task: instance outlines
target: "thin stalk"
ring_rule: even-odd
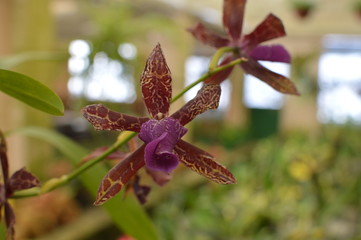
[[[40,188],[34,188],[22,191],[16,192],[11,198],[21,198],[35,196],[43,194],[51,191],[67,184],[67,183],[81,175],[84,172],[90,168],[104,159],[119,148],[125,144],[137,134],[136,132],[125,132],[120,134],[120,136],[116,142],[100,155],[86,162],[69,174],[62,176],[58,178],[53,178],[44,183],[44,185]]]
[[[173,97],[171,102],[173,103],[174,102],[180,98],[188,91],[195,86],[200,83],[207,79],[214,74],[233,66],[245,61],[247,61],[248,60],[244,58],[241,58],[234,60],[225,65],[219,66],[201,76],[199,79],[187,86],[179,93],[175,96]]]
[[[69,181],[74,179],[85,171],[104,159],[119,148],[125,144],[137,134],[136,132],[125,132],[125,136],[119,135],[123,138],[117,140],[117,141],[104,152],[102,154],[95,158],[90,160],[83,164],[68,175],[68,179]]]
[[[217,50],[211,59],[209,65],[209,71],[211,71],[217,68],[218,64],[218,63],[220,59],[224,54],[224,53],[229,52],[235,51],[238,48],[234,47],[222,47]]]

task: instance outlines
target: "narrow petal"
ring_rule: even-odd
[[[92,104],[94,105],[89,105],[82,109],[81,112],[86,119],[93,125],[96,130],[116,130],[121,131],[126,130],[130,131],[139,132],[143,123],[149,120],[149,118],[139,118],[116,112],[110,110],[101,104]]]
[[[165,118],[168,114],[172,92],[171,81],[171,73],[167,65],[166,61],[159,44],[158,43],[148,58],[145,68],[141,77],[141,87],[144,101],[149,113],[153,118],[158,119]]]
[[[136,175],[132,185],[134,193],[136,196],[138,200],[141,204],[145,204],[146,203],[146,199],[151,189],[149,186],[144,185],[140,185],[140,177],[137,175]]]
[[[217,84],[204,84],[202,88],[198,92],[196,96],[175,113],[171,115],[171,117],[178,120],[183,126],[192,120],[198,115],[204,112],[209,109],[214,109],[218,108],[219,101],[221,92],[221,87]]]
[[[229,44],[229,40],[218,35],[207,29],[202,23],[199,23],[193,28],[188,29],[188,30],[196,39],[205,44],[213,47],[218,48],[226,46]]]
[[[214,157],[208,153],[182,140],[180,140],[176,146],[175,150],[179,157],[181,162],[191,169],[199,174],[204,176],[213,181],[220,184],[234,184],[236,181],[234,177],[231,172],[224,167],[218,163],[214,161]]]
[[[254,59],[256,60],[260,60],[277,62],[290,63],[291,61],[291,57],[289,53],[283,46],[279,45],[272,45],[270,46],[258,46],[253,49],[250,53],[249,56]]]
[[[0,183],[0,222],[2,218],[1,219],[2,213],[2,206],[6,201],[6,188],[4,184]]]
[[[225,70],[218,72],[214,74],[204,81],[204,83],[209,84],[219,84],[223,82],[223,81],[227,79],[233,70],[233,66],[231,67],[225,69]],[[234,58],[232,54],[231,56],[228,56],[223,59],[218,66],[222,66],[227,64],[231,62]]]
[[[226,0],[224,1],[223,10],[223,24],[228,35],[235,41],[239,39],[242,32],[244,13],[245,8],[246,0]]]
[[[7,229],[6,238],[8,240],[14,240],[15,238],[15,231],[14,227],[15,223],[15,215],[14,211],[11,206],[7,201],[4,205],[5,220]]]
[[[128,183],[131,177],[135,175],[138,170],[145,165],[144,158],[144,153],[145,145],[143,145],[139,148],[132,154],[123,161],[114,166],[106,175],[103,179],[100,186],[98,190],[97,197],[94,205],[100,205],[102,204],[117,194],[122,188],[124,184]]]
[[[288,78],[274,72],[264,67],[256,61],[252,59],[248,59],[248,61],[241,64],[241,65],[245,72],[254,76],[263,81],[269,85],[276,90],[282,93],[297,95],[300,95],[296,87]]]
[[[40,185],[40,181],[32,174],[23,168],[14,173],[9,179],[8,184],[9,191],[14,192],[14,191],[23,190],[38,186]]]
[[[6,184],[9,176],[9,168],[7,154],[7,148],[6,141],[5,137],[1,131],[0,129],[0,157],[2,172],[3,179],[4,184]]]
[[[245,35],[243,39],[242,40],[242,45],[246,48],[251,49],[261,43],[266,41],[280,37],[285,36],[286,34],[282,21],[279,18],[272,14],[270,14],[249,34]]]

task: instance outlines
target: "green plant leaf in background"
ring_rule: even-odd
[[[29,61],[67,61],[70,55],[65,52],[57,52],[35,51],[29,51],[27,52],[23,52],[2,57],[1,55],[0,60],[0,68],[3,69],[8,69],[12,68]]]
[[[119,194],[101,207],[105,208],[113,220],[115,224],[127,234],[132,236],[136,239],[141,240],[158,240],[156,229],[153,223],[148,216],[144,209],[134,198],[128,197],[124,198],[123,194]],[[56,132],[47,129],[35,127],[27,127],[11,132],[11,134],[21,134],[30,137],[32,137],[46,141],[53,145],[63,154],[67,157],[72,164],[76,166],[82,158],[88,154],[88,151],[78,144],[64,136]],[[101,180],[108,170],[103,165],[97,164],[79,176],[80,179],[90,193],[95,197]]]
[[[47,113],[54,115],[63,115],[64,110],[64,106],[59,96],[54,93],[51,89],[39,82],[33,79],[22,74],[11,71],[0,69],[0,91],[1,91],[27,104],[32,107]]]
[[[6,233],[5,221],[1,221],[3,222],[0,222],[0,239],[5,239]]]

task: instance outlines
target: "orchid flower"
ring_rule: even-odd
[[[135,175],[138,170],[144,166],[151,171],[160,172],[164,174],[168,174],[177,167],[178,163],[181,162],[194,171],[220,184],[227,184],[236,183],[233,175],[226,168],[214,161],[214,157],[204,151],[181,139],[186,133],[187,129],[183,126],[191,121],[198,115],[209,109],[217,109],[221,90],[219,84],[205,84],[195,97],[176,112],[169,116],[169,110],[172,92],[171,85],[171,74],[159,44],[154,49],[147,60],[140,82],[144,103],[151,117],[136,117],[112,111],[100,104],[89,105],[82,109],[83,116],[98,130],[114,130],[121,131],[125,130],[139,133],[138,137],[145,143],[141,146],[130,155],[113,167],[106,175],[103,179],[99,188],[96,200],[94,204],[99,206],[119,192],[126,183]]]
[[[252,75],[261,80],[280,92],[289,94],[300,95],[292,82],[286,77],[276,73],[262,66],[258,61],[262,60],[275,62],[290,63],[291,59],[287,50],[282,45],[274,45],[266,46],[260,44],[266,41],[280,37],[285,36],[285,31],[281,20],[273,14],[269,14],[250,34],[242,34],[243,22],[246,0],[224,0],[223,11],[223,24],[228,37],[224,37],[219,35],[206,28],[202,23],[198,23],[195,27],[189,30],[195,38],[203,43],[216,48],[229,47],[234,47],[236,50],[231,54],[225,56],[220,65],[226,64],[237,58],[243,58],[248,59],[240,63],[240,67],[247,73]],[[227,68],[205,81],[205,83],[216,83],[218,84],[227,78],[231,72],[233,68]]]
[[[6,238],[8,240],[14,239],[15,232],[14,230],[15,218],[15,214],[10,203],[7,200],[13,195],[15,191],[25,190],[34,187],[39,186],[40,184],[39,180],[29,172],[23,168],[19,170],[14,173],[9,177],[9,165],[7,155],[7,148],[5,138],[0,130],[0,156],[2,172],[3,181],[0,185],[0,215],[3,207],[4,209],[5,221],[7,229]],[[1,214],[0,219],[1,221]]]

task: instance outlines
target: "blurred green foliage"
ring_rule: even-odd
[[[293,133],[286,136],[275,136],[251,143],[236,147],[231,151],[221,155],[227,165],[231,162],[229,168],[236,176],[238,183],[231,186],[223,186],[205,182],[193,187],[183,187],[179,186],[179,190],[170,194],[166,201],[158,202],[152,211],[155,222],[162,234],[162,239],[220,240],[225,239],[287,239],[291,240],[306,239],[360,239],[361,235],[361,166],[360,129],[349,127],[341,128],[327,127],[316,137],[312,137],[304,133]]]

